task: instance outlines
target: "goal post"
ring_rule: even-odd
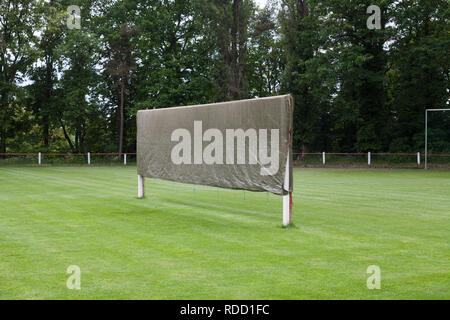
[[[425,156],[424,163],[424,169],[427,170],[428,168],[428,163],[427,159],[428,155],[428,112],[437,112],[450,111],[450,108],[442,108],[440,109],[426,109],[425,112],[425,151],[424,158]]]

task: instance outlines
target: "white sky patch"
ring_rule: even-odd
[[[264,8],[267,2],[267,0],[255,0],[255,2],[260,8]]]

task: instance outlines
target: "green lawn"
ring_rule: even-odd
[[[301,299],[450,299],[450,171],[388,170],[299,169],[295,171],[294,214],[295,228],[282,229],[281,196],[187,185],[147,179],[147,199],[136,198],[137,180],[136,167],[2,167],[0,171],[0,299]],[[368,265],[378,265],[381,269],[381,290],[368,290],[366,284]],[[81,267],[81,290],[68,290],[66,269],[70,264]]]

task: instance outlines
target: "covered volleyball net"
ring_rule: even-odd
[[[145,178],[160,179],[197,185],[258,192],[269,192],[282,197],[283,209],[283,225],[286,226],[292,223],[292,202],[293,180],[292,164],[293,100],[290,95],[279,96],[202,105],[138,111],[137,117],[137,153],[138,197],[142,199],[145,195]]]

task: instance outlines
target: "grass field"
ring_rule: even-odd
[[[281,198],[273,195],[186,185],[147,179],[147,199],[136,199],[136,169],[132,167],[0,167],[0,299],[306,299],[450,299],[450,171],[392,170],[297,169],[295,173],[294,220],[296,228],[281,229]],[[81,290],[68,290],[66,269],[70,264],[81,267]],[[368,265],[378,265],[381,269],[381,290],[369,290],[366,285]]]

